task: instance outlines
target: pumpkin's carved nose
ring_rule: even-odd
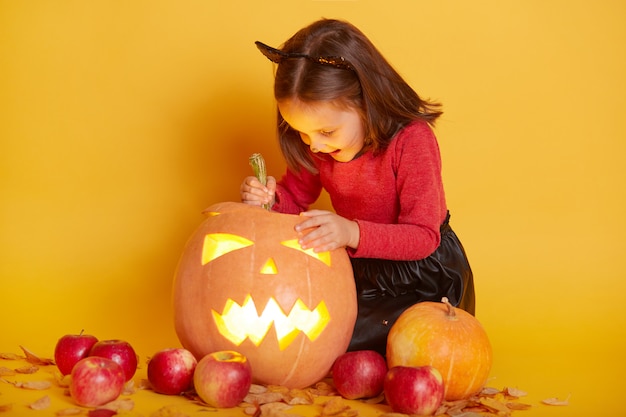
[[[274,259],[271,257],[266,261],[261,268],[260,272],[261,274],[274,275],[278,273],[277,268]]]

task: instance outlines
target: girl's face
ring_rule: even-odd
[[[323,101],[311,103],[307,103],[297,100],[285,100],[278,103],[279,110],[283,118],[294,130],[298,131],[303,142],[310,147],[312,152],[326,153],[339,162],[349,162],[360,152],[364,145],[364,130],[360,114],[354,109],[339,105],[331,101]]]

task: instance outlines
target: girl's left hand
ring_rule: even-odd
[[[316,252],[330,251],[336,249],[344,247],[357,248],[359,243],[360,230],[357,222],[349,220],[329,211],[321,210],[311,210],[300,214],[305,220],[295,226],[295,230],[298,232],[300,245],[304,249],[308,249],[312,248]]]

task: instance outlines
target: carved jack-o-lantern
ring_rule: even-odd
[[[345,352],[350,340],[357,314],[355,286],[351,266],[345,249],[319,253],[300,248],[294,226],[303,219],[297,216],[269,212],[261,208],[239,203],[219,203],[207,209],[207,218],[191,237],[182,255],[176,274],[173,293],[176,331],[182,345],[199,358],[214,351],[235,350],[248,357],[255,382],[293,387],[305,387],[322,379],[328,372],[337,356]]]

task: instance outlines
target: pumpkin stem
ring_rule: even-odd
[[[450,303],[448,298],[447,297],[443,297],[442,299],[442,303],[444,303],[448,308],[448,317],[451,318],[455,318],[456,316],[455,310],[454,306]]]
[[[253,169],[255,175],[260,182],[265,186],[267,183],[267,178],[265,162],[263,156],[259,153],[253,153],[249,158],[249,163]],[[270,209],[270,205],[265,203],[262,207],[269,211]]]

